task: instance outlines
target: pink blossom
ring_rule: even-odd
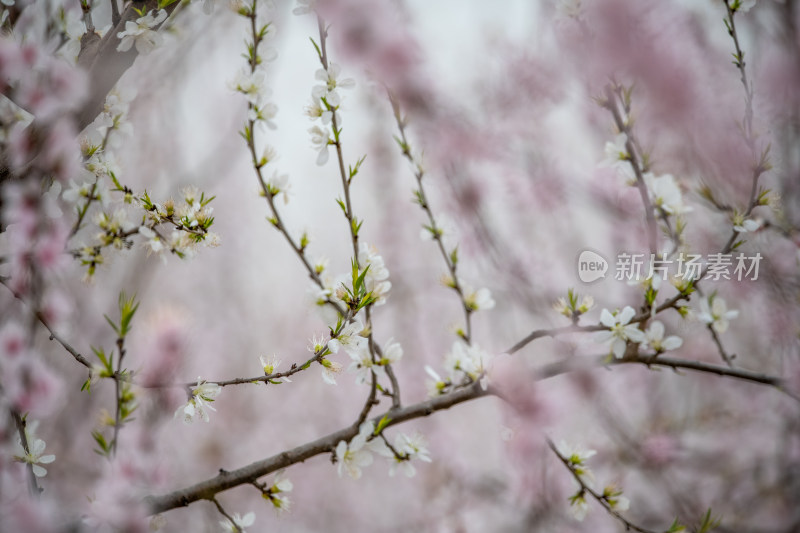
[[[4,359],[11,360],[16,359],[22,355],[26,348],[25,332],[23,326],[16,321],[9,321],[0,328],[0,356]]]
[[[18,412],[29,413],[35,417],[42,417],[50,415],[59,407],[63,390],[63,384],[60,378],[49,368],[37,358],[31,355],[21,358],[16,358],[11,365],[4,365],[2,379],[4,393]]]

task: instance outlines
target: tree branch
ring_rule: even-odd
[[[83,46],[78,59],[79,64],[88,68],[90,94],[77,116],[78,129],[81,130],[94,121],[102,110],[106,96],[125,72],[132,66],[138,55],[135,46],[125,52],[116,51],[120,41],[116,34],[124,30],[126,22],[135,20],[140,17],[133,7],[144,9],[146,13],[158,7],[158,0],[148,0],[144,2],[131,2],[119,16],[119,20],[102,38],[96,46]],[[179,6],[181,2],[176,2],[164,8],[168,15]]]
[[[242,484],[251,483],[264,476],[286,467],[306,460],[317,455],[333,451],[340,440],[348,441],[358,434],[358,427],[351,426],[305,444],[233,471],[225,471],[210,479],[183,489],[159,496],[148,496],[145,501],[152,513],[156,514],[175,508],[188,505],[199,500],[213,500],[216,494]],[[491,394],[493,391],[484,391],[477,382],[468,387],[403,408],[389,411],[384,414],[391,420],[386,427],[417,418],[424,417],[467,401]],[[377,423],[385,415],[380,415],[372,419]]]

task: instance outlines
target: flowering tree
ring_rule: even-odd
[[[503,12],[475,3],[428,6],[374,1],[152,0],[2,0],[0,135],[2,144],[0,384],[0,515],[8,531],[294,530],[535,531],[797,531],[800,527],[800,329],[800,167],[797,124],[800,117],[800,9],[794,1],[719,0],[697,3],[630,0],[511,2]]]

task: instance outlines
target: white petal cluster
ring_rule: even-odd
[[[336,89],[350,89],[355,87],[355,82],[352,78],[340,79],[341,71],[341,67],[335,63],[330,63],[327,70],[323,69],[318,69],[315,74],[316,79],[324,84],[316,85],[312,88],[312,97],[317,100],[324,99],[330,107],[338,107],[341,102],[341,97]]]
[[[488,310],[495,307],[495,302],[491,295],[490,289],[484,288],[474,290],[469,287],[464,287],[464,299],[467,306],[471,311]]]
[[[367,344],[367,338],[360,336],[364,329],[364,325],[360,319],[356,319],[343,327],[343,328],[336,338],[328,342],[328,348],[334,353],[338,353],[339,349],[343,347],[349,353],[357,352]]]
[[[152,10],[145,16],[138,18],[135,22],[131,21],[126,22],[124,31],[117,34],[117,36],[120,40],[117,50],[123,52],[127,51],[135,44],[137,52],[144,55],[149,53],[163,42],[163,37],[156,31],[152,29],[160,24],[166,19],[167,15],[166,10],[162,9],[158,11]]]
[[[313,147],[318,153],[316,163],[319,167],[323,165],[329,160],[329,154],[328,147],[331,142],[327,128],[321,127],[318,125],[313,125],[308,131],[311,135],[311,142]]]
[[[245,528],[252,526],[255,521],[255,513],[250,512],[241,517],[238,513],[233,513],[232,518],[233,522],[227,519],[219,522],[220,525],[223,529],[223,531],[235,533],[246,533]]]
[[[321,125],[316,124],[308,130],[311,135],[312,146],[318,152],[316,164],[321,166],[329,160],[328,147],[332,142],[329,129],[334,121],[341,129],[341,118],[337,111],[341,103],[341,97],[338,91],[339,88],[346,89],[354,87],[356,83],[351,79],[340,79],[341,67],[334,63],[330,63],[327,69],[318,69],[315,74],[315,78],[324,83],[316,85],[312,88],[311,103],[305,109],[306,115],[313,121],[320,120]],[[302,6],[295,9],[296,15],[300,9],[304,14],[306,7]]]
[[[700,312],[696,317],[701,321],[710,325],[718,333],[724,333],[729,328],[729,321],[738,317],[739,310],[728,310],[724,299],[715,296],[711,296],[700,301]]]
[[[673,176],[669,174],[662,175],[657,177],[651,173],[647,173],[643,177],[648,193],[651,202],[654,207],[663,209],[667,214],[674,215],[679,215],[691,211],[691,207],[685,206],[683,202],[681,190]]]
[[[763,220],[745,217],[745,215],[737,212],[732,216],[733,229],[740,233],[754,232],[761,228],[763,224]]]
[[[28,445],[28,452],[25,451],[20,438],[18,436],[13,457],[16,461],[32,465],[33,474],[37,477],[45,477],[48,471],[40,465],[45,464],[49,464],[55,461],[55,454],[43,455],[46,448],[45,441],[36,437],[35,432],[38,422],[29,422],[25,429],[26,440]]]
[[[411,460],[416,459],[425,462],[431,462],[430,452],[427,447],[427,442],[424,436],[417,432],[410,436],[402,433],[396,435],[393,447],[399,456],[387,447],[389,446],[383,446],[378,453],[390,459],[391,463],[389,474],[393,478],[397,471],[399,470],[408,477],[413,477],[417,471]]]
[[[596,334],[596,340],[602,343],[611,342],[611,352],[618,359],[623,357],[625,350],[628,341],[635,342],[643,342],[645,338],[644,332],[637,327],[637,324],[630,324],[631,319],[635,316],[635,312],[632,307],[626,306],[623,310],[612,313],[606,309],[602,309],[600,323],[610,329],[606,331],[601,331]]]
[[[306,14],[313,13],[316,8],[317,0],[297,0],[297,6],[293,10],[293,14],[298,16]]]
[[[107,208],[110,200],[110,193],[107,186],[101,181],[84,181],[79,184],[70,179],[70,188],[66,190],[61,194],[65,202],[74,204],[79,202],[79,200],[85,200],[90,197],[101,202],[103,208]]]
[[[217,411],[209,404],[214,401],[221,391],[222,387],[214,383],[209,383],[204,381],[199,377],[196,385],[191,392],[191,396],[186,404],[178,408],[175,414],[175,418],[182,414],[184,418],[184,423],[188,424],[192,422],[197,418],[201,418],[206,422],[210,421],[207,410]]]
[[[354,479],[359,479],[362,474],[362,468],[368,466],[373,463],[373,457],[367,440],[373,435],[374,429],[374,423],[371,421],[366,421],[359,427],[359,433],[349,443],[343,440],[339,442],[336,448],[335,453],[338,466],[338,473],[340,478],[345,472]]]
[[[645,344],[658,353],[676,349],[682,345],[683,341],[679,336],[669,336],[664,339],[665,330],[664,325],[660,321],[654,320],[645,332]]]
[[[242,68],[230,84],[230,86],[233,90],[243,94],[251,105],[257,108],[266,103],[268,99],[272,96],[272,91],[266,84],[266,73],[262,70],[258,70],[251,72],[249,68]]]
[[[273,120],[277,114],[278,109],[274,102],[269,101],[273,93],[267,85],[267,76],[264,68],[266,64],[276,59],[278,55],[277,50],[267,44],[275,34],[274,23],[270,19],[274,14],[270,5],[259,5],[254,23],[258,36],[258,46],[254,51],[251,45],[246,55],[249,65],[241,69],[229,84],[231,89],[244,95],[248,102],[248,120],[259,126],[266,126],[271,129],[276,129],[276,125]],[[251,7],[245,4],[234,8],[242,16],[251,20]]]
[[[451,349],[445,356],[443,366],[446,371],[445,378],[441,377],[434,369],[426,365],[425,370],[430,378],[426,384],[430,396],[435,396],[445,393],[450,386],[465,385],[479,380],[484,390],[488,385],[487,372],[493,358],[491,354],[474,344],[470,345],[461,340],[456,340]]]
[[[606,158],[601,162],[601,166],[605,166],[616,167],[624,163],[630,159],[630,154],[628,153],[626,145],[628,138],[625,133],[620,133],[611,141],[605,143],[605,152]]]
[[[277,511],[289,511],[291,503],[290,499],[285,493],[293,491],[293,483],[286,477],[285,468],[277,472],[272,484],[264,493],[264,497],[269,499]]]
[[[388,281],[389,273],[382,258],[375,247],[362,242],[359,248],[358,260],[362,270],[368,266],[369,268],[365,278],[367,290],[371,292],[377,298],[374,305],[378,306],[386,303],[386,297],[391,287],[391,282]]]

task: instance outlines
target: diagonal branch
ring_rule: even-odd
[[[135,21],[139,16],[134,7],[142,9],[146,12],[158,8],[158,0],[148,0],[144,2],[131,2],[119,16],[119,21],[100,39],[90,39],[95,33],[88,33],[84,36],[87,44],[82,43],[82,48],[77,62],[88,69],[90,93],[79,113],[77,118],[79,131],[91,123],[102,111],[106,96],[122,76],[133,64],[138,55],[135,46],[125,52],[116,51],[121,39],[117,38],[118,33],[124,31],[126,22]],[[169,16],[182,2],[176,2],[164,8]]]
[[[321,454],[332,452],[340,440],[348,441],[358,434],[358,427],[353,425],[292,449],[232,471],[221,471],[219,475],[189,487],[158,496],[149,496],[144,500],[153,514],[188,505],[199,500],[212,500],[216,494],[240,485],[251,483],[266,475]],[[776,376],[695,361],[647,356],[609,361],[607,356],[597,357],[573,357],[542,366],[535,371],[532,380],[543,380],[573,371],[622,364],[632,364],[693,370],[775,387],[796,400],[800,401],[798,396],[784,388],[784,380]],[[467,386],[440,396],[399,409],[392,409],[372,419],[377,424],[385,415],[390,421],[385,427],[393,426],[414,419],[428,416],[434,413],[477,398],[492,395],[502,398],[502,391],[492,388],[484,390],[477,381]]]
[[[215,477],[192,486],[163,495],[146,497],[145,502],[153,514],[164,512],[177,507],[186,506],[199,500],[213,500],[216,494],[242,484],[251,483],[259,478],[286,467],[306,460],[318,455],[331,452],[341,440],[348,441],[358,434],[358,427],[350,426],[313,441],[233,471],[223,471]],[[385,414],[390,420],[386,427],[429,415],[467,401],[491,394],[491,391],[485,391],[476,383],[469,387],[396,410],[390,410]],[[373,418],[376,424],[384,415]]]

